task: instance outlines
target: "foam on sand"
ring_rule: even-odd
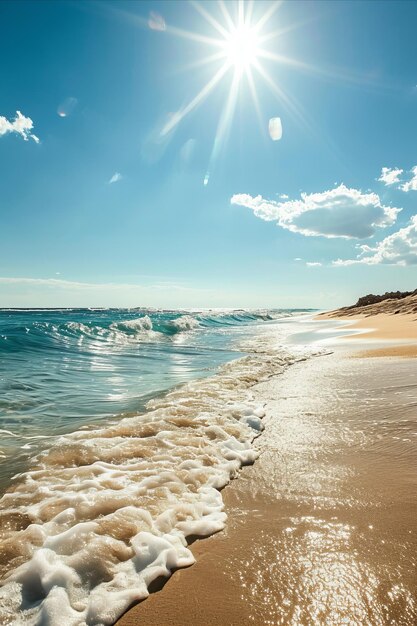
[[[112,624],[132,603],[147,597],[149,584],[160,576],[169,576],[173,569],[192,565],[194,558],[187,546],[186,537],[209,535],[224,528],[226,518],[220,489],[236,476],[241,465],[253,463],[258,454],[252,443],[262,430],[263,407],[254,402],[250,389],[255,384],[281,372],[290,364],[305,357],[278,349],[266,351],[264,344],[261,351],[224,365],[214,377],[188,383],[160,399],[150,400],[145,414],[120,420],[106,427],[79,431],[60,437],[54,446],[37,457],[31,470],[17,478],[16,485],[5,494],[0,503],[2,569],[4,585],[0,593],[1,624],[59,626]]]

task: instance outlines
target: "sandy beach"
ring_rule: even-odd
[[[350,340],[362,342],[367,341],[384,343],[383,347],[371,348],[355,353],[354,357],[388,356],[397,357],[417,357],[417,296],[411,296],[398,300],[385,300],[379,303],[361,307],[351,307],[323,313],[317,316],[317,320],[328,320],[335,319],[346,322],[347,328],[356,331],[360,331],[349,336]]]
[[[261,454],[254,466],[243,468],[238,479],[229,484],[222,493],[228,518],[226,530],[205,540],[194,542],[191,547],[197,561],[194,566],[176,572],[161,590],[130,610],[117,622],[118,626],[148,625],[171,626],[275,625],[348,624],[360,625],[415,624],[417,619],[416,538],[417,524],[416,469],[417,420],[415,416],[417,360],[407,357],[416,356],[416,327],[412,315],[383,313],[366,318],[355,313],[354,328],[370,332],[351,336],[340,351],[293,365],[283,375],[257,385],[254,390],[257,399],[266,402],[265,432],[256,442]],[[380,347],[369,349],[370,340]],[[320,319],[337,317],[330,313]]]

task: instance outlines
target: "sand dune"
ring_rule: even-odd
[[[348,339],[355,340],[371,339],[386,342],[384,346],[358,353],[354,356],[368,357],[381,356],[404,357],[417,357],[417,292],[402,298],[388,298],[378,302],[362,306],[355,305],[319,314],[316,319],[336,318],[350,322],[352,329],[361,330],[360,334],[353,335]]]
[[[417,319],[417,292],[402,298],[389,298],[382,301],[367,305],[355,305],[342,308],[322,314],[318,317],[352,317],[361,316],[368,317],[382,314],[393,315],[414,315]]]

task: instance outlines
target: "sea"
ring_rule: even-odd
[[[162,310],[140,308],[134,309],[0,309],[0,485],[3,495],[0,504],[0,565],[3,583],[0,593],[0,620],[3,625],[111,625],[133,603],[146,597],[151,582],[193,562],[187,538],[209,535],[223,528],[226,521],[220,489],[238,474],[241,465],[255,462],[258,452],[252,443],[262,431],[263,407],[252,401],[251,386],[283,371],[294,362],[309,357],[299,348],[289,348],[286,339],[300,319],[309,319],[312,309],[234,310]]]

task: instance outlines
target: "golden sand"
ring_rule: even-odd
[[[417,342],[416,344],[398,345],[390,346],[382,348],[373,349],[361,351],[356,353],[352,354],[352,358],[367,358],[380,357],[403,358],[413,358],[417,357]]]
[[[355,341],[361,341],[368,339],[392,343],[381,348],[371,349],[354,354],[355,357],[386,357],[390,356],[401,357],[417,357],[417,296],[411,296],[398,300],[386,300],[379,303],[362,307],[355,307],[339,309],[321,314],[315,318],[319,320],[334,319],[347,322],[350,329],[362,332],[350,335],[348,339]]]

